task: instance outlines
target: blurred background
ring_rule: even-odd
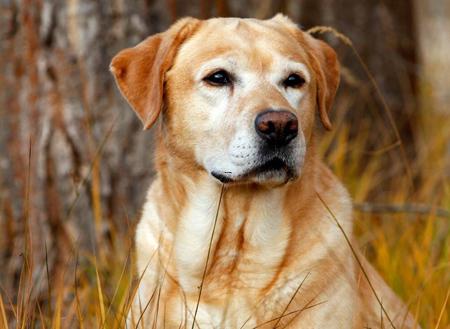
[[[0,328],[121,327],[129,295],[133,289],[132,248],[133,231],[152,175],[152,131],[143,131],[140,123],[118,92],[108,68],[110,60],[119,50],[136,44],[150,34],[164,30],[179,17],[188,16],[203,18],[222,16],[269,18],[279,12],[286,14],[304,29],[320,26],[334,27],[342,36],[321,30],[314,34],[334,46],[342,64],[342,80],[332,114],[334,130],[321,135],[321,151],[327,163],[347,186],[355,202],[355,222],[359,245],[389,284],[407,303],[424,328],[450,328],[449,294],[450,278],[450,0],[444,0],[286,0],[282,1],[196,0],[0,0]]]

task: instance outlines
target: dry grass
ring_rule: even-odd
[[[430,213],[426,214],[414,211],[377,213],[366,213],[355,211],[355,224],[360,246],[391,287],[408,303],[412,312],[424,328],[450,328],[450,316],[448,300],[450,289],[450,222],[447,216],[450,203],[450,183],[448,169],[450,165],[449,155],[445,156],[450,138],[450,119],[434,117],[423,121],[423,138],[424,143],[420,160],[410,165],[421,178],[416,182],[414,190],[410,192],[408,176],[400,173],[391,178],[391,188],[380,192],[371,198],[397,205],[425,204],[430,206]],[[337,140],[339,146],[330,151],[327,158],[329,164],[349,189],[356,203],[367,200],[371,191],[376,191],[385,171],[380,168],[381,162],[379,158],[386,154],[367,155],[365,138],[351,141],[348,137],[347,128],[344,124],[334,136],[327,136],[327,140],[322,143],[323,151],[327,150],[332,140]],[[446,216],[439,216],[435,213],[439,207],[447,210]],[[359,136],[364,136],[365,128],[363,124]]]

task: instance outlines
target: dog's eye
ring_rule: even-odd
[[[224,70],[219,70],[204,78],[204,81],[213,86],[225,86],[231,84],[232,80],[229,73]]]
[[[285,87],[298,88],[299,88],[304,85],[305,81],[306,80],[299,75],[294,73],[290,75],[289,75],[287,79],[285,80],[284,80],[283,84]]]

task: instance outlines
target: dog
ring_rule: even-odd
[[[136,46],[121,51],[112,60],[111,69],[119,89],[147,130],[158,120],[155,163],[157,174],[148,192],[141,219],[137,227],[135,244],[139,277],[139,284],[127,322],[132,328],[418,328],[417,324],[404,305],[355,247],[352,229],[352,203],[347,190],[317,156],[315,120],[316,112],[325,129],[332,129],[329,114],[339,82],[339,65],[335,51],[327,44],[300,30],[289,18],[279,14],[269,20],[222,18],[203,20],[188,18],[181,19],[164,32],[151,36]]]

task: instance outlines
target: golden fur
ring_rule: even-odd
[[[278,15],[270,20],[219,18],[202,21],[191,18],[180,20],[167,31],[150,37],[135,47],[121,51],[112,61],[111,68],[120,89],[143,123],[145,128],[150,127],[162,113],[157,140],[155,163],[157,175],[149,190],[141,219],[136,232],[136,247],[138,270],[141,281],[128,322],[131,328],[138,323],[145,328],[191,328],[202,284],[202,290],[195,321],[198,328],[378,328],[390,326],[342,233],[321,200],[325,202],[352,242],[352,206],[350,198],[344,187],[315,154],[314,119],[316,110],[325,128],[330,129],[331,125],[328,115],[339,81],[339,65],[335,53],[329,46],[301,31],[286,17]],[[244,176],[224,186],[212,176],[209,166],[224,166],[223,153],[227,153],[235,139],[249,140],[248,144],[237,144],[236,148],[253,148],[251,133],[254,117],[265,108],[284,108],[298,115],[301,134],[296,151],[299,170],[298,178],[280,181],[275,178],[253,179]],[[358,256],[389,316],[397,328],[414,328],[416,324],[403,304],[359,252]],[[242,88],[215,88],[205,85],[201,78],[215,65],[215,59],[243,76]],[[274,85],[278,72],[286,69],[284,65],[293,65],[305,74],[306,84],[298,91],[286,91]],[[239,153],[241,157],[253,157],[253,152]]]

